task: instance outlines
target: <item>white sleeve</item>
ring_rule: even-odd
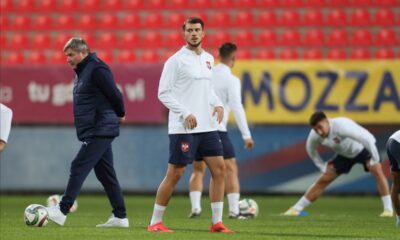
[[[217,95],[215,91],[215,88],[212,82],[213,81],[210,81],[211,83],[210,95],[211,99],[210,100],[211,106],[216,107],[218,106],[223,107],[223,103],[222,102]],[[211,66],[214,66],[214,59],[215,58],[211,57]]]
[[[348,137],[360,143],[370,152],[372,156],[371,165],[374,165],[380,162],[380,159],[378,151],[376,145],[375,146],[376,141],[375,137],[368,131],[366,129],[359,125],[355,122],[349,119],[348,120],[346,118],[346,124],[341,124],[339,128],[338,129],[338,134],[343,137]]]
[[[244,140],[249,139],[251,139],[251,134],[248,125],[244,109],[242,104],[240,80],[236,78],[228,85],[228,104],[229,106],[233,112],[236,122]]]
[[[171,111],[177,113],[185,119],[192,113],[175,98],[172,93],[172,89],[176,78],[176,72],[178,67],[178,63],[173,59],[169,59],[165,64],[161,75],[159,84],[158,93],[158,99]]]
[[[325,172],[326,163],[325,165],[325,163],[319,154],[317,150],[317,148],[320,144],[319,139],[318,141],[318,136],[313,131],[315,130],[311,130],[308,136],[306,144],[306,150],[309,156],[317,167],[323,172]]]
[[[11,127],[13,113],[11,109],[2,104],[0,104],[0,140],[1,140],[7,143]]]

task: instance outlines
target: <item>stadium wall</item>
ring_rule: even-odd
[[[302,125],[278,125],[260,126],[256,125],[251,127],[256,146],[253,151],[244,150],[240,132],[232,126],[230,133],[237,155],[243,193],[299,193],[304,192],[320,173],[307,156],[305,150],[305,141],[309,131],[309,127]],[[0,163],[0,192],[62,192],[66,186],[68,178],[70,164],[79,149],[80,144],[76,139],[74,127],[69,126],[15,126],[12,130],[6,150],[2,153]],[[164,176],[167,165],[168,149],[167,127],[163,125],[140,126],[129,125],[122,127],[121,136],[114,141],[113,145],[115,165],[123,190],[129,192],[142,192],[155,193],[158,185]],[[365,174],[361,166],[356,166],[349,174],[338,179],[328,190],[332,193],[364,193],[373,194],[377,192],[373,178],[369,174]],[[368,125],[367,128],[376,136],[378,149],[384,162],[386,174],[388,174],[388,164],[385,153],[384,146],[389,135],[400,127],[400,125]],[[83,186],[83,191],[102,191],[102,187],[92,172]],[[186,193],[188,186],[188,181],[191,171],[190,165],[182,180],[178,185],[177,191]],[[327,159],[332,156],[332,152],[321,148],[323,158]],[[208,186],[208,176],[205,185]]]

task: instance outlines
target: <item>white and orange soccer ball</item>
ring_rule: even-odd
[[[47,206],[49,207],[56,206],[61,201],[62,197],[62,195],[55,194],[50,196],[49,196],[47,200]],[[78,207],[78,203],[76,199],[71,207],[69,211],[71,212],[75,212],[76,211]]]
[[[24,214],[24,220],[27,226],[38,227],[43,227],[47,225],[48,221],[48,213],[45,207],[41,205],[37,204],[31,204],[25,209]]]
[[[254,218],[258,216],[259,212],[259,208],[258,205],[255,200],[249,198],[245,198],[239,201],[239,209],[240,215],[245,216],[250,218]]]

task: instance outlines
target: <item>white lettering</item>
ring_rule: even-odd
[[[52,96],[52,104],[55,106],[62,106],[66,104],[68,102],[72,102],[73,98],[73,82],[66,84],[62,83],[54,85],[52,90],[53,95]]]
[[[49,100],[50,94],[50,86],[47,84],[42,85],[38,84],[33,81],[29,83],[27,88],[29,97],[29,100],[32,102],[45,102]]]
[[[143,101],[145,98],[145,82],[143,79],[139,79],[133,84],[129,84],[129,83],[125,85],[125,90],[128,100],[132,102],[137,101]]]

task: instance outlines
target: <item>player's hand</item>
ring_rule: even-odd
[[[185,120],[185,124],[186,128],[190,129],[194,129],[197,125],[197,121],[196,117],[192,114],[190,114]]]
[[[123,117],[119,117],[119,123],[122,123],[126,121],[126,117],[124,115]]]
[[[216,106],[214,109],[213,115],[214,117],[216,113],[217,115],[217,119],[218,123],[221,123],[223,119],[224,114],[224,110],[222,106]]]
[[[250,150],[254,147],[254,143],[253,139],[249,138],[250,139],[245,139],[244,145],[245,149]]]

